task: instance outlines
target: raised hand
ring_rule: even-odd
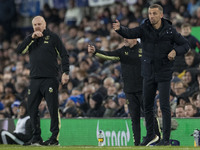
[[[116,22],[112,24],[113,26],[114,31],[115,30],[119,30],[120,28],[120,23],[117,19]]]
[[[34,33],[33,31],[32,38],[35,39],[43,36],[43,33],[39,31],[35,31]]]
[[[95,53],[95,47],[92,45],[88,45],[88,53]]]

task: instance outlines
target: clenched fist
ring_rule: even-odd
[[[117,19],[115,24],[114,22],[113,24],[113,28],[115,31],[120,29],[120,23]]]
[[[95,53],[95,47],[92,45],[88,45],[88,53],[93,53],[91,54]]]
[[[168,59],[171,61],[175,59],[176,53],[177,52],[173,49],[168,55]]]

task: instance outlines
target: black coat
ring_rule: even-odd
[[[69,56],[62,42],[58,36],[54,33],[47,29],[43,31],[43,37],[38,38],[33,40],[30,34],[21,44],[20,43],[16,51],[20,54],[24,54],[29,51],[30,63],[30,77],[34,78],[43,77],[57,77],[59,68],[58,66],[57,57],[61,57],[62,61],[62,68],[64,73],[65,71],[68,75],[69,69],[69,59],[68,61]]]
[[[149,19],[148,18],[145,22],[138,27],[130,29],[122,26],[120,28],[117,32],[124,37],[130,39],[141,38],[142,44],[142,51],[143,49],[142,58],[142,76],[145,78],[149,79],[153,79],[153,78],[157,81],[167,81],[171,80],[172,75],[172,71],[173,61],[169,61],[168,56],[169,52],[170,53],[174,48],[177,56],[185,54],[189,49],[189,45],[187,40],[183,37],[172,27],[171,22],[165,19],[162,19],[162,27],[156,31],[151,24]],[[173,46],[176,45],[178,46]]]
[[[112,51],[104,51],[96,50],[96,56],[98,56],[105,59],[114,60],[118,60],[121,62],[122,76],[124,83],[124,92],[126,93],[141,92],[142,90],[142,81],[143,79],[141,75],[141,63],[142,51],[141,46],[139,43],[133,47],[132,48],[123,46],[122,48]]]

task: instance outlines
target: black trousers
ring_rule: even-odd
[[[155,134],[154,125],[155,127],[155,121],[152,121],[153,116],[154,118],[155,113],[154,111],[155,99],[157,88],[159,91],[160,107],[162,112],[163,130],[163,139],[165,140],[169,140],[170,136],[171,128],[171,115],[169,99],[170,89],[170,81],[162,82],[157,82],[153,79],[144,79],[143,82],[143,87],[144,105],[144,110],[145,118],[146,122],[147,136],[154,136]]]
[[[141,114],[143,111],[143,103],[142,92],[138,92],[140,93],[125,93],[126,95],[126,97],[128,101],[128,106],[131,118],[132,125],[132,129],[133,133],[134,143],[136,146],[140,144],[141,135],[141,131],[140,120]],[[157,135],[160,136],[160,133],[159,124],[156,118],[157,117],[154,117],[155,125],[155,127],[154,128]]]
[[[58,89],[59,83],[57,79],[55,78],[38,78],[36,79],[31,79],[31,80],[28,92],[28,111],[30,116],[31,124],[33,128],[33,137],[36,138],[40,138],[41,136],[40,119],[38,107],[41,102],[42,98],[44,97],[45,101],[46,100],[48,108],[51,118],[51,123],[50,130],[52,133],[52,137],[58,139],[59,129],[59,124],[60,120],[59,120],[58,101]]]

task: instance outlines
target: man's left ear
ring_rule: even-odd
[[[164,15],[164,14],[162,12],[161,17],[162,19]]]

